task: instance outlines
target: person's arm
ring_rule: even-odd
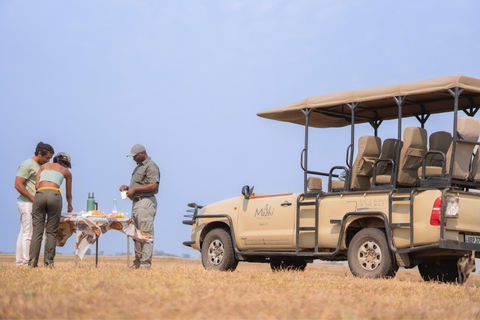
[[[72,203],[72,194],[71,190],[72,186],[72,175],[70,171],[68,170],[67,170],[65,175],[66,185],[66,198],[68,205],[67,211],[70,212],[74,211],[73,210]]]
[[[33,198],[34,198],[27,190],[24,184],[26,180],[27,179],[17,176],[16,175],[15,182],[15,189],[24,197],[28,199],[33,202]]]
[[[132,197],[138,192],[148,193],[156,191],[158,188],[159,184],[158,182],[154,182],[146,185],[130,188],[129,188],[127,192],[127,196],[130,198]]]
[[[39,188],[40,180],[41,172],[43,171],[42,167],[44,166],[42,166],[37,173],[36,182],[35,189],[38,189]]]
[[[136,194],[134,193],[150,193],[158,190],[160,177],[160,174],[157,167],[155,166],[150,166],[146,169],[145,176],[146,174],[148,184],[131,188],[128,189],[127,195],[130,199],[131,198]]]

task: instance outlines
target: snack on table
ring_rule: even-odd
[[[64,217],[75,217],[78,215],[75,213],[62,213],[61,216]]]
[[[96,210],[92,210],[88,212],[88,214],[98,216],[105,216],[108,215],[104,213],[104,212]]]
[[[119,213],[112,213],[107,216],[110,218],[125,218],[125,214],[121,212],[117,212]]]

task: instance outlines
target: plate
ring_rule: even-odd
[[[465,243],[469,243],[480,244],[480,236],[466,235],[465,236]]]

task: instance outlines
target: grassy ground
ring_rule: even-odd
[[[65,319],[69,318],[88,319],[324,319],[480,319],[480,275],[474,275],[462,286],[439,283],[424,282],[415,270],[400,269],[396,278],[388,280],[373,280],[354,278],[346,266],[319,264],[307,266],[306,272],[271,272],[268,265],[241,263],[235,272],[214,272],[204,270],[200,261],[157,257],[151,270],[131,270],[127,268],[126,257],[116,257],[100,256],[99,267],[95,268],[94,256],[88,256],[75,267],[73,256],[56,256],[56,269],[37,268],[33,269],[15,267],[13,255],[0,255],[0,319]]]

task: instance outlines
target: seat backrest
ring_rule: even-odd
[[[381,146],[381,139],[377,137],[371,136],[364,136],[359,139],[358,144],[358,153],[352,168],[351,187],[354,190],[366,190],[370,189],[370,178],[373,174],[373,168],[375,161],[379,158],[380,154]]]
[[[475,182],[480,182],[480,156],[479,151],[480,153],[480,148],[477,147],[474,158],[473,159],[471,167],[471,174],[470,178]]]
[[[455,149],[455,154],[452,178],[458,180],[467,180],[470,175],[470,166],[475,145],[470,143],[458,142]],[[469,141],[477,141],[480,134],[480,121],[474,117],[464,116],[462,117],[458,117],[457,122],[457,131],[462,138]],[[453,143],[451,144],[447,153],[446,172],[449,173]]]
[[[383,141],[382,149],[380,159],[391,159],[395,162],[395,149],[394,151],[396,139],[390,138]],[[391,174],[392,172],[392,164],[386,161],[382,161],[378,163],[377,168],[377,170],[376,175]]]
[[[434,133],[430,135],[429,142],[429,151],[441,151],[446,155],[451,144],[452,140],[452,135],[448,132],[443,131],[439,131]],[[427,154],[426,159],[426,166],[432,166],[441,167],[443,163],[443,157],[439,154]]]
[[[409,127],[404,130],[403,145],[400,154],[398,176],[398,185],[403,186],[414,186],[414,185],[418,178],[418,169],[422,164],[422,159],[427,150],[427,132],[425,129],[416,127]]]
[[[318,177],[314,177],[310,176],[307,181],[307,186],[309,190],[314,191],[322,191],[322,179]]]

